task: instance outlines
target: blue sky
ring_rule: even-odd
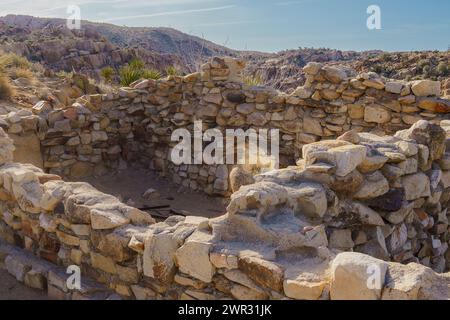
[[[66,11],[69,4],[79,4],[82,19],[107,22],[119,25],[136,26],[161,26],[172,27],[236,49],[243,49],[275,52],[280,50],[302,47],[325,47],[349,50],[381,49],[391,51],[428,50],[447,50],[450,45],[450,0],[431,0],[427,1],[407,0],[132,0],[32,0],[0,0],[0,16],[11,13],[64,18],[68,16]],[[381,30],[370,30],[365,26],[368,16],[366,12],[368,5],[378,5],[381,10]]]

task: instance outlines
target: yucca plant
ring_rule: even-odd
[[[130,66],[126,66],[121,68],[119,73],[120,75],[120,84],[124,86],[128,86],[132,83],[142,78],[142,70],[138,70]]]
[[[135,58],[129,62],[129,67],[136,70],[140,70],[144,69],[145,65],[145,64],[142,60]]]
[[[178,74],[178,73],[177,69],[173,66],[170,66],[166,68],[166,71],[167,75],[172,76],[174,76]]]
[[[145,69],[142,74],[142,78],[149,79],[157,80],[161,78],[161,73],[158,71],[154,69]]]
[[[107,82],[111,82],[115,74],[115,70],[111,67],[108,66],[101,69],[100,73],[102,78]]]

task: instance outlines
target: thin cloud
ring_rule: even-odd
[[[121,1],[122,3],[112,5],[112,8],[116,9],[133,8],[140,8],[160,6],[166,6],[185,5],[216,2],[221,2],[221,0],[154,0],[150,1],[146,0],[142,0],[140,1],[136,1],[132,2],[126,1]]]
[[[261,22],[263,20],[244,20],[240,21],[226,21],[220,22],[206,23],[196,24],[195,27],[215,26],[237,25],[244,24],[248,24]]]
[[[299,0],[297,1],[287,1],[279,2],[275,3],[275,5],[280,6],[287,6],[303,3],[304,1]]]
[[[133,19],[146,18],[164,16],[176,15],[180,15],[194,13],[207,12],[224,10],[236,7],[236,5],[226,5],[228,6],[214,7],[209,8],[191,9],[174,11],[170,11],[154,13],[150,14],[134,15],[104,19],[103,22],[108,22],[124,20]]]

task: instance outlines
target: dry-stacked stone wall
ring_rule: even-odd
[[[440,273],[449,269],[449,252],[448,203],[450,196],[449,154],[445,153],[445,130],[429,121],[419,121],[409,129],[384,137],[351,131],[335,140],[317,142],[303,146],[303,158],[294,166],[257,175],[254,183],[244,185],[231,196],[227,214],[214,219],[174,216],[158,224],[146,213],[121,203],[114,197],[101,193],[87,183],[67,182],[32,165],[12,162],[14,148],[11,140],[0,128],[0,238],[12,245],[23,248],[28,254],[21,254],[0,243],[0,256],[9,272],[29,286],[46,290],[52,298],[67,299],[123,298],[131,299],[448,299],[450,295],[450,273]],[[53,265],[81,267],[83,283],[81,289],[69,289],[67,280],[69,275],[54,270]],[[29,255],[40,258],[40,264]]]
[[[228,177],[233,165],[174,165],[170,159],[170,152],[177,142],[171,141],[172,132],[179,128],[186,128],[193,132],[193,122],[200,119],[203,123],[203,129],[216,128],[222,132],[226,129],[279,129],[281,166],[292,165],[302,155],[302,147],[306,144],[325,139],[334,139],[346,131],[371,132],[379,135],[390,134],[407,128],[422,118],[438,124],[443,120],[449,119],[450,101],[440,98],[440,82],[426,80],[407,82],[384,79],[373,73],[356,74],[352,71],[310,62],[304,69],[307,75],[305,85],[288,94],[264,87],[254,87],[242,83],[241,72],[245,63],[231,58],[214,58],[202,67],[202,71],[182,77],[172,76],[158,81],[146,80],[136,82],[129,88],[122,88],[115,94],[85,95],[72,105],[62,109],[53,110],[49,104],[40,101],[32,110],[0,110],[2,114],[0,124],[14,139],[17,145],[22,145],[28,148],[20,158],[28,160],[31,155],[29,150],[33,150],[33,164],[40,166],[47,172],[76,178],[81,176],[104,173],[112,169],[124,169],[132,162],[137,162],[161,172],[183,186],[211,194],[228,196],[232,193]]]

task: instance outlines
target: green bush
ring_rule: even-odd
[[[111,67],[107,66],[109,67],[104,67],[100,72],[102,78],[107,82],[111,82],[115,74],[115,70]]]
[[[166,68],[166,71],[167,75],[172,76],[174,76],[178,74],[178,73],[177,69],[173,66],[170,66]]]
[[[145,69],[142,74],[142,77],[146,79],[150,79],[157,80],[161,78],[161,75],[159,71],[152,69]]]
[[[120,75],[120,84],[124,86],[128,86],[132,83],[142,78],[142,75],[143,71],[141,70],[136,69],[130,66],[126,66],[121,68],[119,73]]]
[[[135,58],[129,62],[129,67],[136,70],[142,69],[140,70],[144,69],[145,65],[143,61],[139,59]]]
[[[124,86],[128,86],[132,83],[140,79],[150,79],[157,80],[161,78],[161,73],[154,69],[145,69],[145,65],[142,60],[137,59],[133,59],[127,66],[123,66],[119,71],[120,80],[120,84]]]
[[[440,62],[437,67],[437,74],[440,76],[447,76],[449,73],[449,68],[447,64],[443,62]]]

